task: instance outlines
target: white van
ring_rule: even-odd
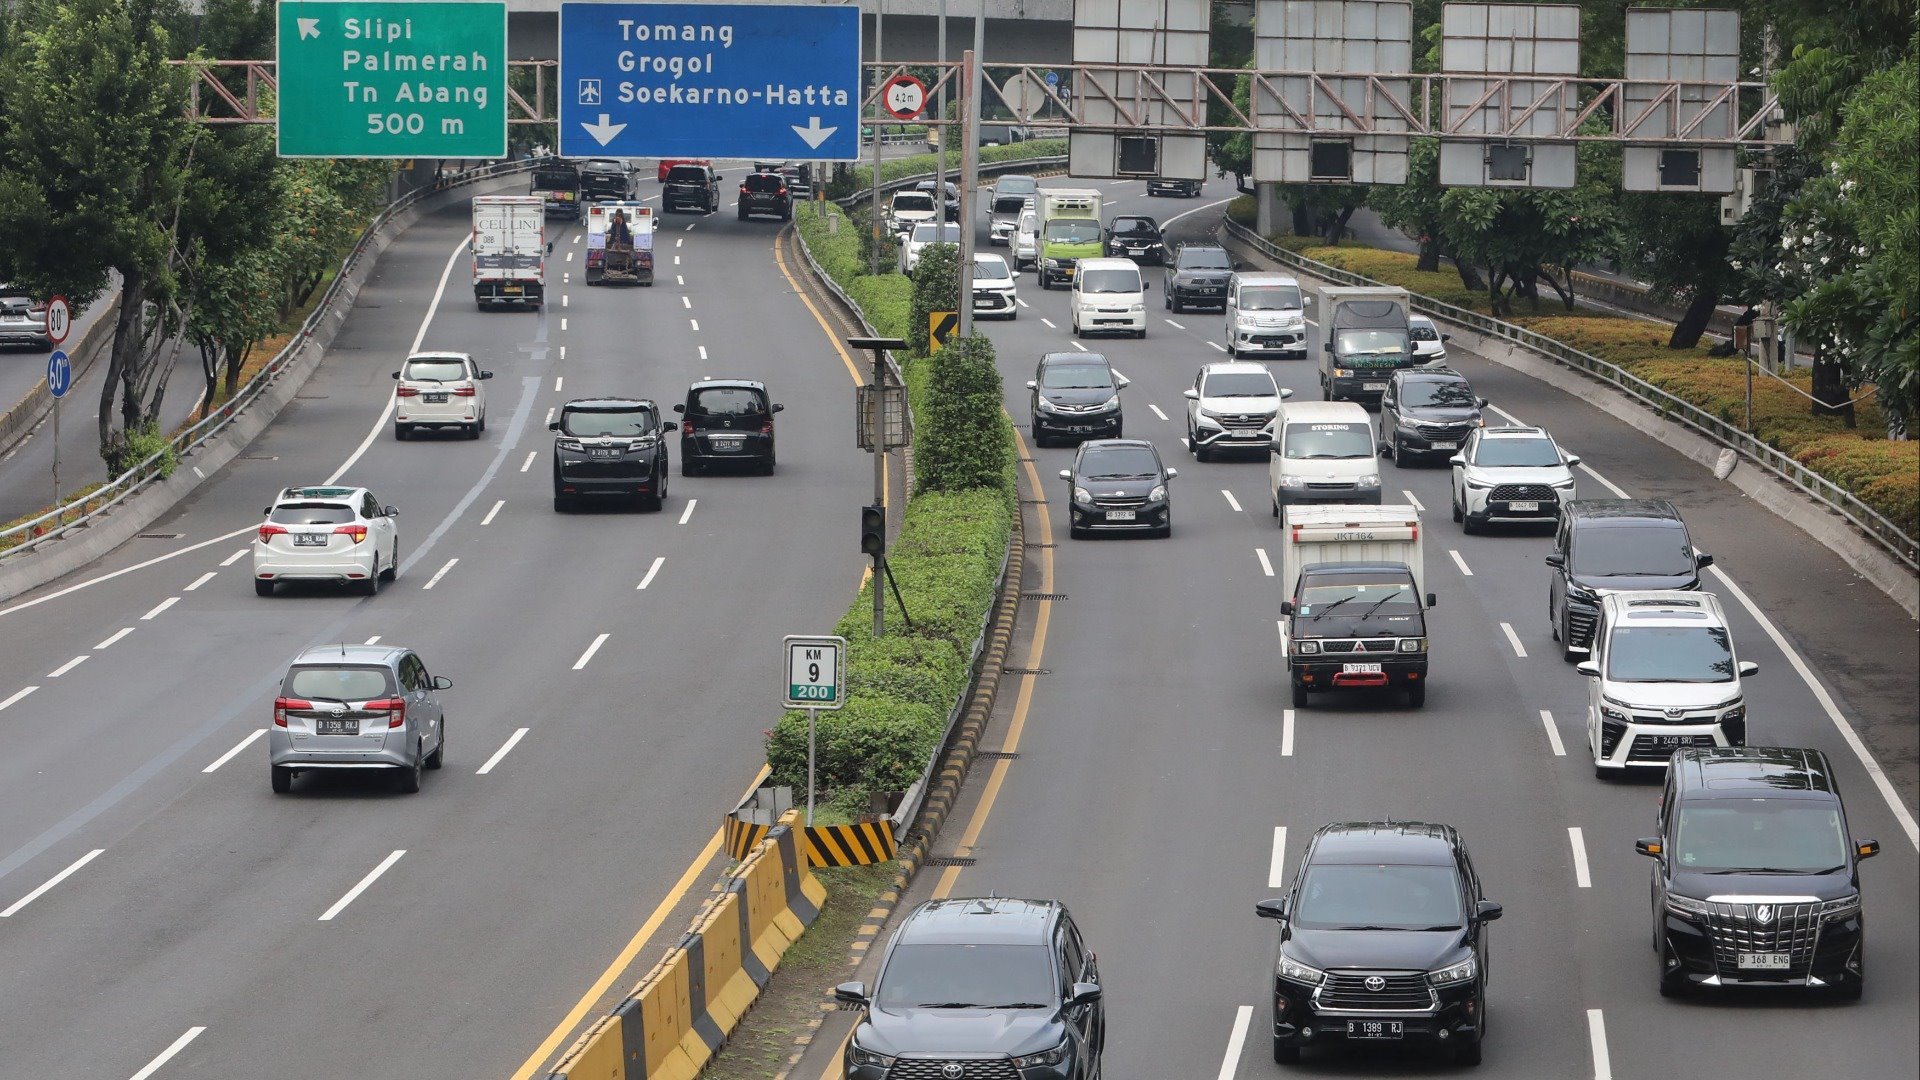
[[[1225,306],[1226,348],[1229,356],[1272,354],[1305,358],[1308,354],[1305,312],[1313,297],[1304,295],[1298,280],[1289,274],[1236,272],[1230,280]]]
[[[1148,287],[1137,263],[1125,258],[1089,258],[1079,260],[1071,282],[1070,315],[1074,335],[1079,337],[1102,332],[1130,333],[1137,338],[1145,338],[1147,333],[1144,293]]]
[[[1340,503],[1381,504],[1381,489],[1375,437],[1370,415],[1362,405],[1350,402],[1284,402],[1280,408],[1276,436],[1270,447],[1270,484],[1273,515],[1278,518],[1284,505]]]

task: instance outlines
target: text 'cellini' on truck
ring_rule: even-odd
[[[1049,189],[1041,192],[1038,275],[1042,289],[1051,289],[1056,281],[1070,281],[1080,259],[1102,257],[1105,253],[1099,214],[1102,201],[1101,193],[1093,189]]]
[[[472,274],[477,305],[483,310],[494,304],[516,304],[538,309],[544,304],[544,261],[549,249],[544,235],[545,213],[540,196],[479,196],[472,198]]]
[[[1306,707],[1310,693],[1377,688],[1404,689],[1411,707],[1423,706],[1428,674],[1428,632],[1425,614],[1437,604],[1434,594],[1421,592],[1424,570],[1418,513],[1409,505],[1379,506],[1287,506],[1281,569],[1291,597],[1282,603],[1280,627],[1283,655],[1290,677],[1293,707]]]
[[[586,212],[587,229],[584,280],[588,286],[608,283],[652,285],[654,280],[653,234],[655,221],[653,209],[637,202],[602,202],[589,205]]]
[[[1420,363],[1414,358],[1409,325],[1409,297],[1404,289],[1385,287],[1329,287],[1321,289],[1321,328],[1326,335],[1319,376],[1324,398],[1331,401],[1379,401],[1394,370]]]

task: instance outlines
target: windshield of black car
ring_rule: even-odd
[[[916,243],[937,243],[958,244],[960,240],[960,230],[958,225],[953,223],[942,224],[932,223],[924,223],[915,226],[911,239]]]
[[[1543,438],[1483,438],[1478,442],[1473,461],[1476,465],[1490,467],[1553,467],[1562,464],[1556,445],[1550,440]]]
[[[1474,407],[1475,401],[1470,384],[1464,380],[1440,379],[1407,379],[1402,384],[1400,394],[1400,404],[1409,407],[1422,407],[1466,409]]]
[[[995,257],[988,259],[980,259],[975,262],[973,275],[975,279],[1005,281],[1011,277],[1010,271],[1003,259]]]
[[[655,434],[658,424],[652,412],[646,409],[616,410],[583,410],[566,410],[562,424],[563,434],[579,437],[613,437],[632,438]]]
[[[1026,206],[1026,197],[1019,195],[1001,195],[995,197],[992,206],[992,213],[999,214],[1019,213]]]
[[[297,503],[283,503],[273,507],[269,515],[269,521],[279,524],[306,525],[324,525],[349,523],[356,519],[355,511],[350,506],[334,503],[301,502]]]
[[[374,666],[327,666],[323,667],[295,667],[289,672],[282,695],[291,698],[336,701],[362,701],[386,697],[390,692],[390,674],[387,668]]]
[[[1052,969],[1050,949],[1041,945],[951,943],[907,944],[897,945],[889,955],[873,995],[874,1009],[895,1011],[931,1007],[990,1007],[1024,1003],[1049,1003],[1057,1001],[1058,985]]]
[[[1283,457],[1295,460],[1329,458],[1341,459],[1372,458],[1376,452],[1370,425],[1363,423],[1297,423],[1286,425],[1283,434]]]
[[[1080,280],[1080,292],[1085,293],[1110,293],[1115,294],[1138,293],[1142,291],[1142,279],[1137,270],[1108,269],[1086,271]]]
[[[1573,548],[1573,570],[1582,576],[1685,576],[1694,570],[1694,561],[1689,553],[1684,530],[1678,527],[1640,526],[1611,526],[1578,530]]]
[[[675,166],[668,172],[667,183],[672,184],[680,183],[704,185],[708,182],[709,175],[704,167],[694,166]]]
[[[1454,868],[1446,865],[1422,865],[1321,863],[1308,867],[1291,917],[1294,926],[1311,929],[1378,927],[1415,930],[1463,925],[1460,881]]]
[[[1344,357],[1373,357],[1394,358],[1406,352],[1406,339],[1403,333],[1392,330],[1368,329],[1341,330],[1336,337],[1337,353]]]
[[[1081,458],[1079,472],[1081,476],[1092,479],[1149,478],[1159,475],[1160,467],[1158,459],[1152,450],[1142,447],[1125,447],[1089,451]]]
[[[1699,626],[1619,626],[1612,631],[1607,644],[1607,678],[1627,682],[1656,682],[1715,683],[1733,681],[1735,668],[1727,630],[1719,627]]]
[[[1205,398],[1236,397],[1277,397],[1278,391],[1272,375],[1264,372],[1249,373],[1220,373],[1208,375],[1204,380],[1201,395]]]
[[[1106,389],[1114,387],[1114,380],[1109,367],[1104,364],[1059,363],[1043,366],[1040,382],[1042,387],[1050,389]]]
[[[1361,578],[1344,575],[1315,575],[1303,578],[1296,610],[1302,618],[1328,613],[1336,603],[1341,615],[1357,615],[1372,610],[1388,614],[1398,615],[1420,610],[1419,599],[1409,581],[1382,581],[1377,578]]]
[[[465,361],[447,359],[409,360],[403,373],[403,378],[410,381],[427,381],[444,382],[464,379],[468,376]]]
[[[763,414],[767,411],[761,393],[755,390],[744,388],[709,388],[698,391],[694,396],[689,411],[695,414],[715,416],[753,416]]]
[[[894,212],[933,212],[935,208],[932,196],[927,194],[903,194],[895,194],[891,205]]]
[[[1231,270],[1231,262],[1224,251],[1216,249],[1188,250],[1181,252],[1178,262],[1179,269]]]
[[[1848,865],[1849,849],[1841,814],[1835,805],[1814,800],[1757,799],[1688,801],[1682,804],[1669,854],[1678,868],[1700,872],[1745,868],[1781,872],[1823,871]]]
[[[1058,219],[1046,222],[1044,233],[1046,239],[1064,243],[1082,243],[1097,242],[1100,238],[1100,230],[1097,222],[1090,219]]]
[[[1278,310],[1301,310],[1303,305],[1302,294],[1298,286],[1284,285],[1246,286],[1241,289],[1239,307],[1243,310],[1269,311]]]
[[[1134,235],[1150,238],[1158,234],[1157,226],[1149,219],[1139,218],[1119,218],[1114,221],[1113,232],[1117,235]]]
[[[579,180],[577,171],[570,167],[565,168],[545,168],[534,171],[533,188],[537,190],[572,190],[577,188]]]

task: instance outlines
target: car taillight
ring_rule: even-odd
[[[418,396],[420,392],[417,388],[402,385],[397,387],[395,392],[397,397],[405,398]]]
[[[769,420],[762,423],[760,430],[760,434],[767,435],[772,434],[773,428],[773,422]]]
[[[270,524],[263,524],[258,531],[258,535],[261,542],[267,542],[272,536],[286,534],[289,530],[278,525]]]
[[[472,397],[476,396],[477,392],[476,388],[470,385],[455,388],[452,392],[454,396],[463,397]]]
[[[311,702],[306,700],[281,697],[275,699],[273,721],[276,726],[287,727],[288,723],[286,714],[288,710],[307,710],[312,708]]]
[[[740,194],[744,195],[748,193],[747,186],[743,183],[739,189]]]
[[[784,185],[777,190],[776,194],[783,196],[788,195],[788,190]]]
[[[353,544],[357,544],[365,540],[368,532],[367,526],[360,524],[347,524],[338,526],[332,531],[336,534],[344,534],[351,536]]]
[[[683,421],[683,434],[687,436],[693,436],[695,433],[695,426],[692,420]]]
[[[364,708],[369,711],[384,711],[389,713],[388,727],[391,729],[403,727],[405,722],[405,713],[406,703],[404,698],[392,698],[369,701],[365,704]]]

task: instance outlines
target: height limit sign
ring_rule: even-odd
[[[783,640],[785,658],[784,705],[790,708],[839,709],[844,705],[844,659],[847,647],[846,639],[835,636],[786,636]]]

